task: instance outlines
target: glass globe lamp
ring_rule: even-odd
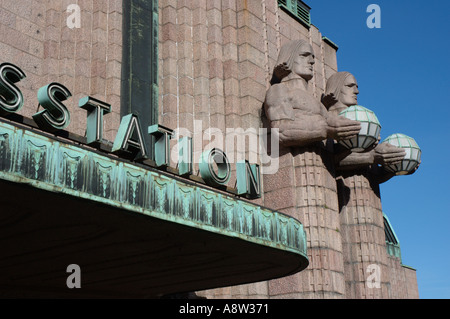
[[[354,152],[362,152],[372,146],[380,137],[381,125],[379,121],[374,112],[364,107],[359,105],[351,106],[346,109],[347,110],[342,111],[339,115],[347,118],[353,120],[357,121],[361,123],[361,129],[359,134],[355,137],[351,139],[339,141],[340,144]]]
[[[393,134],[384,140],[383,143],[386,142],[393,145],[401,148],[405,150],[406,154],[404,160],[400,163],[394,165],[384,166],[385,169],[397,175],[406,175],[413,172],[415,168],[419,165],[421,158],[422,151],[414,139],[410,137],[403,134]]]

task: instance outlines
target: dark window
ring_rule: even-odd
[[[158,20],[158,1],[127,0],[123,2],[123,40],[122,73],[121,100],[121,117],[132,113],[138,116],[142,127],[145,133],[148,127],[158,122]],[[148,134],[144,134],[144,138],[151,157],[152,155],[152,140]]]

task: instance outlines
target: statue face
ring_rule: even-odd
[[[299,49],[297,55],[294,60],[294,63],[292,69],[293,73],[298,75],[308,81],[313,78],[313,65],[315,64],[314,57],[314,53],[312,47],[308,44],[303,44]]]
[[[343,86],[340,93],[339,100],[343,105],[350,106],[357,105],[358,101],[357,100],[357,96],[359,93],[357,81],[353,75],[351,75],[346,78]]]

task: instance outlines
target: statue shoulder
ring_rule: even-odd
[[[274,103],[278,104],[281,100],[285,99],[289,94],[289,89],[285,86],[287,85],[279,84],[275,84],[270,87],[266,93],[266,103],[270,105]]]
[[[266,94],[266,99],[264,105],[266,112],[266,114],[269,120],[276,120],[287,119],[292,120],[294,116],[293,109],[288,97],[289,95],[289,89],[285,85],[279,84],[275,84],[270,87]]]

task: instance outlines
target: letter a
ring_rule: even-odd
[[[75,4],[72,4],[67,7],[67,12],[72,13],[68,16],[67,21],[67,25],[70,29],[77,28],[81,28],[81,10],[79,5]]]
[[[75,264],[74,264],[67,266],[67,273],[73,273],[66,279],[66,284],[69,289],[72,289],[77,288],[77,289],[81,288],[81,270],[79,266]]]
[[[375,28],[381,28],[381,10],[380,6],[375,4],[372,4],[367,7],[367,13],[372,13],[367,19],[367,24],[368,28],[372,29]]]

